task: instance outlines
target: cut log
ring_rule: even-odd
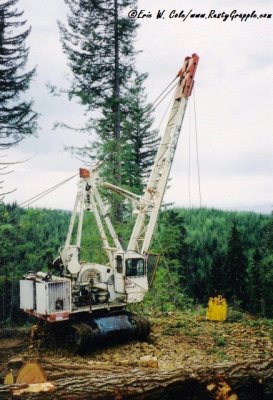
[[[53,393],[21,394],[20,399],[45,399],[88,400],[105,399],[109,400],[136,399],[173,399],[184,398],[185,400],[212,399],[212,394],[207,389],[207,385],[225,380],[231,387],[233,392],[237,393],[239,400],[264,399],[273,397],[273,358],[265,359],[246,360],[236,363],[232,362],[202,367],[184,368],[184,367],[173,369],[161,367],[157,369],[126,366],[95,365],[89,363],[71,364],[64,362],[53,363],[45,360],[42,364],[50,380],[57,387]],[[19,389],[23,385],[14,385],[6,386],[2,385],[0,389],[0,399],[8,399],[19,398],[12,394]]]

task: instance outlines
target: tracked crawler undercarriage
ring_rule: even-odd
[[[141,318],[129,312],[123,311],[124,312],[116,311],[117,312],[107,313],[91,317],[90,314],[81,315],[81,317],[67,322],[63,322],[56,324],[50,324],[44,321],[39,321],[39,323],[32,328],[32,338],[39,341],[43,346],[54,348],[62,347],[74,353],[87,353],[91,351],[101,344],[117,343],[121,343],[128,340],[145,340],[149,336],[150,330],[150,324],[148,320],[142,317]]]

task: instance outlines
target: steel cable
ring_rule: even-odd
[[[62,186],[69,181],[75,177],[78,176],[78,173],[57,184],[34,196],[23,202],[18,205],[20,207],[28,207],[28,206],[36,201],[37,201],[44,197],[48,194]]]

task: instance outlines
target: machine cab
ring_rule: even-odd
[[[148,289],[147,270],[145,257],[133,251],[127,252],[120,252],[115,255],[115,291],[118,293],[123,293],[126,297],[128,303],[140,302],[143,298]]]
[[[145,261],[143,257],[134,257],[130,258],[125,258],[125,275],[127,279],[138,277],[144,277],[146,274],[146,270]]]

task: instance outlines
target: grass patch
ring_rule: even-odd
[[[228,312],[227,321],[230,322],[241,322],[246,319],[245,318],[244,314],[240,311],[233,309],[230,307],[228,308]]]
[[[12,327],[1,327],[0,330],[0,337],[1,339],[25,338],[30,336],[30,327],[22,327],[18,328]]]
[[[214,339],[214,342],[217,347],[222,347],[226,346],[226,342],[224,337],[220,336],[216,336]]]

